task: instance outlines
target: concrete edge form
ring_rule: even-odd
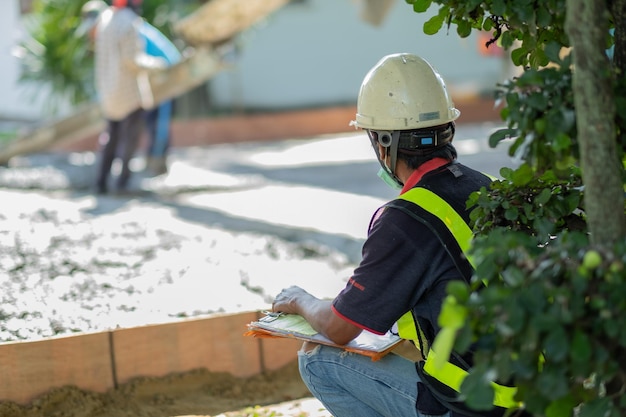
[[[104,332],[58,337],[41,340],[0,343],[0,367],[2,374],[0,381],[0,401],[10,401],[20,404],[26,404],[52,389],[70,385],[86,390],[98,392],[105,392],[138,377],[157,377],[199,369],[206,369],[212,372],[225,372],[237,377],[246,377],[281,368],[296,359],[300,342],[292,339],[268,339],[243,336],[247,324],[258,317],[258,312],[243,312],[232,314],[214,315],[175,322],[112,330]]]

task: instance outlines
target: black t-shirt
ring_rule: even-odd
[[[335,299],[333,303],[334,312],[361,328],[380,334],[387,332],[402,315],[411,310],[419,321],[421,328],[430,344],[439,330],[438,319],[443,299],[446,295],[446,286],[450,281],[466,279],[431,228],[423,224],[401,210],[387,207],[379,209],[372,218],[369,232],[362,251],[362,260],[347,285]],[[416,186],[427,188],[445,200],[469,223],[469,213],[466,203],[471,193],[489,185],[491,180],[483,174],[457,163],[453,163],[429,172],[422,177]],[[445,412],[431,406],[432,397],[420,393],[417,406],[424,411],[432,410],[432,415]],[[422,400],[430,402],[421,408],[419,404]]]

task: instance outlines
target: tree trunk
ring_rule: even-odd
[[[567,14],[565,28],[573,48],[574,68],[573,86],[583,181],[585,188],[585,209],[587,216],[592,245],[611,245],[626,236],[626,217],[624,213],[624,193],[621,174],[622,168],[617,151],[615,121],[615,106],[612,83],[612,69],[605,51],[605,40],[608,33],[608,10],[605,0],[567,0]]]

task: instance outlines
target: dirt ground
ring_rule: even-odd
[[[213,373],[203,370],[159,378],[141,378],[105,393],[99,393],[84,391],[74,387],[63,387],[47,393],[26,406],[0,401],[0,417],[162,417],[185,416],[210,416],[239,417],[248,416],[265,417],[283,415],[304,417],[312,415],[301,409],[302,403],[310,394],[300,379],[297,368],[297,363],[293,363],[279,370],[245,379],[236,378],[229,374]],[[262,406],[281,403],[289,414],[278,411],[276,406],[269,410]]]

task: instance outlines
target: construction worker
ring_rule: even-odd
[[[514,388],[503,387],[491,412],[474,412],[458,399],[459,382],[472,362],[472,354],[452,356],[443,369],[432,366],[430,347],[440,329],[438,318],[450,281],[469,281],[474,270],[464,253],[471,235],[466,202],[471,193],[489,185],[491,180],[485,175],[458,162],[454,146],[455,120],[461,115],[452,102],[443,80],[428,62],[416,55],[403,53],[385,56],[370,70],[362,82],[357,101],[356,127],[366,130],[381,166],[379,174],[385,182],[400,191],[400,196],[382,207],[373,215],[362,251],[362,259],[344,289],[332,300],[323,300],[296,286],[283,289],[276,297],[272,306],[272,311],[300,314],[320,333],[338,344],[347,344],[365,329],[379,335],[392,331],[411,341],[422,352],[416,361],[392,352],[378,361],[340,349],[306,342],[298,354],[301,375],[308,388],[334,416],[473,416],[500,415],[508,408],[518,406],[513,400]]]
[[[102,194],[107,193],[109,186],[108,182],[114,160],[118,157],[122,160],[121,171],[117,179],[117,190],[122,192],[127,189],[131,174],[130,161],[136,151],[144,126],[146,113],[142,106],[141,97],[137,81],[138,74],[143,71],[163,70],[168,64],[163,58],[151,56],[146,53],[146,40],[139,32],[144,20],[140,17],[142,0],[113,0],[111,7],[100,1],[92,1],[86,3],[83,7],[84,24],[94,42],[96,91],[103,114],[107,121],[107,129],[100,137],[100,155],[96,183],[96,192]]]
[[[148,137],[145,170],[149,175],[159,175],[167,172],[167,154],[170,146],[171,136],[171,121],[173,110],[173,100],[168,100],[148,109],[145,116]],[[167,67],[180,62],[182,56],[176,47],[163,33],[143,19],[138,29],[145,45],[145,53],[151,56],[161,58]],[[96,24],[101,15],[108,7],[103,0],[90,0],[83,7],[81,12],[82,22],[76,33],[81,36],[88,32],[92,43],[95,39]]]

